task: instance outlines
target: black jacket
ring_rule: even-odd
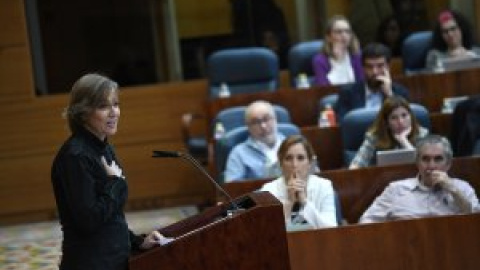
[[[338,101],[335,108],[337,118],[341,123],[346,113],[352,110],[365,107],[366,101],[366,89],[364,81],[360,81],[355,83],[346,85],[340,88]],[[405,87],[401,85],[396,83],[392,83],[392,90],[394,95],[398,95],[403,97],[408,100],[408,91]]]
[[[475,95],[457,105],[452,116],[452,124],[450,138],[455,157],[468,156],[474,154],[474,148],[480,139],[480,95]]]
[[[138,248],[144,238],[135,235],[128,229],[123,210],[128,194],[127,182],[123,178],[107,176],[100,157],[104,156],[109,164],[114,160],[118,164],[113,148],[106,142],[101,141],[91,133],[82,129],[74,134],[64,143],[54,160],[51,173],[51,178],[63,233],[62,258],[60,269],[117,270],[123,270],[127,268],[129,254],[132,248]]]

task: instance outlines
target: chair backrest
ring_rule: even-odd
[[[228,131],[222,139],[216,142],[215,147],[215,157],[216,169],[219,176],[217,181],[223,182],[224,180],[223,173],[225,169],[225,165],[229,154],[233,147],[240,143],[245,141],[249,135],[248,128],[245,126],[241,126]],[[287,137],[296,134],[300,134],[300,129],[295,125],[291,123],[277,123],[278,131]]]
[[[334,108],[335,108],[338,101],[338,97],[339,95],[335,93],[336,94],[330,94],[323,97],[319,100],[319,106],[320,110],[323,110],[327,105],[331,105],[333,109]]]
[[[432,39],[433,34],[432,31],[422,31],[418,32],[415,32],[406,37],[402,45],[402,57],[404,72],[407,74],[411,74],[425,69],[426,65],[426,57],[428,52],[431,47]]]
[[[362,108],[350,111],[345,115],[342,124],[340,125],[341,131],[342,140],[343,148],[344,163],[347,167],[351,161],[355,156],[364,139],[365,134],[368,129],[371,125],[376,117],[378,113],[378,109]]]
[[[472,151],[472,155],[475,156],[479,156],[480,154],[480,138],[477,138],[474,144],[473,150]]]
[[[210,98],[218,98],[221,84],[223,83],[227,84],[231,95],[242,93],[252,93],[266,91],[275,91],[279,86],[279,61],[277,55],[269,49],[257,47],[248,47],[246,48],[237,48],[220,50],[210,55],[207,61],[207,75],[209,83],[209,94]]]
[[[290,48],[288,55],[288,64],[290,79],[292,86],[296,86],[296,80],[299,74],[304,73],[306,74],[310,82],[310,85],[313,85],[314,81],[314,73],[312,61],[315,54],[319,52],[323,44],[323,40],[312,40],[314,41],[301,42],[297,44]]]
[[[212,124],[221,123],[226,131],[228,131],[241,126],[245,126],[245,111],[248,106],[237,106],[233,107],[227,108],[218,113],[214,120]],[[278,105],[273,105],[278,124],[279,123],[290,123],[291,121],[290,115],[287,109],[282,106]]]
[[[417,119],[420,125],[425,128],[429,130],[431,129],[430,115],[428,110],[427,109],[427,108],[422,105],[413,103],[411,103],[410,106],[413,113]]]
[[[354,158],[364,139],[366,131],[371,126],[378,114],[378,109],[364,108],[353,110],[346,114],[340,127],[341,131],[344,159],[344,163],[347,167]],[[430,130],[431,125],[428,110],[422,105],[410,103],[410,106],[413,113],[417,119],[420,125]]]

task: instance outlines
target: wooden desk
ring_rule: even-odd
[[[240,95],[236,95],[229,98],[210,100],[205,103],[205,113],[208,124],[212,120],[219,111],[232,106],[247,105],[253,101],[258,100],[266,100],[276,104],[284,106],[290,112],[293,123],[301,127],[316,125],[319,111],[318,102],[321,98],[329,94],[338,92],[338,86],[328,86],[324,87],[315,87],[311,89],[303,90],[299,90],[291,88],[281,89],[275,92],[270,92]],[[471,69],[445,73],[420,74],[409,76],[400,76],[394,80],[404,85],[409,89],[411,102],[422,104],[431,112],[440,112],[443,104],[443,99],[446,97],[469,95],[474,95],[480,93],[480,69]]]
[[[341,131],[339,127],[320,128],[316,126],[307,126],[301,128],[301,132],[309,141],[312,145],[317,156],[318,166],[323,170],[334,170],[344,167],[343,160],[343,148],[341,136]],[[431,113],[430,117],[432,128],[430,133],[438,134],[449,137],[451,132],[450,128],[451,126],[451,114],[435,113]],[[210,147],[209,154],[209,164],[211,165],[209,168],[210,172],[217,173],[215,168],[214,153],[213,147]]]
[[[129,270],[146,270],[161,269],[166,270],[189,269],[207,269],[211,270],[238,269],[269,269],[290,270],[288,251],[282,205],[268,192],[249,194],[236,199],[236,203],[245,210],[227,216],[225,205],[219,205],[208,209],[199,214],[158,230],[164,235],[176,239],[167,245],[159,246],[131,257],[129,261]]]
[[[387,184],[392,181],[414,176],[417,174],[416,164],[408,164],[407,165],[375,166],[361,169],[351,170],[346,169],[340,170],[331,170],[321,172],[321,176],[331,180],[335,189],[340,197],[343,217],[349,223],[356,223],[362,214],[379,194],[383,191]],[[467,180],[479,194],[480,188],[480,157],[467,157],[463,158],[454,158],[449,174],[455,177]],[[269,180],[262,179],[249,181],[228,183],[224,184],[224,188],[232,197],[236,197],[258,189]]]
[[[321,128],[315,126],[301,127],[301,133],[309,140],[313,147],[317,156],[318,164],[322,170],[329,170],[344,168],[343,159],[343,148],[341,136],[341,131],[339,127]],[[431,113],[430,115],[431,127],[431,133],[437,134],[449,137],[451,132],[450,128],[451,126],[451,114]]]
[[[430,112],[440,112],[443,104],[443,98],[450,97],[468,95],[474,95],[480,93],[480,69],[468,69],[464,70],[442,73],[421,74],[417,75],[399,77],[396,81],[406,86],[410,91],[410,101],[424,105]]]
[[[290,260],[292,270],[305,270],[316,269],[337,270],[341,269],[396,270],[424,269],[439,270],[464,269],[480,269],[480,240],[480,213],[470,215],[452,216],[400,221],[363,225],[353,225],[336,228],[305,231],[301,232],[291,232],[287,234]]]
[[[319,111],[318,103],[321,98],[329,94],[336,93],[338,92],[338,88],[334,86],[328,86],[324,87],[316,87],[309,89],[299,90],[291,88],[281,89],[275,92],[266,92],[250,94],[235,95],[228,98],[210,100],[205,103],[205,113],[208,123],[223,109],[235,106],[245,106],[256,100],[265,100],[278,105],[284,106],[289,112],[292,119],[292,122],[299,126],[310,126],[316,124]]]

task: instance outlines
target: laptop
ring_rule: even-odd
[[[447,97],[443,99],[443,102],[442,113],[453,113],[453,112],[458,104],[470,98],[469,96],[460,96],[456,97]]]
[[[414,149],[395,149],[391,150],[377,151],[377,165],[379,166],[399,164],[404,164],[413,163],[415,162],[416,154],[416,150]]]
[[[474,57],[467,57],[458,59],[454,58],[449,58],[442,60],[443,64],[443,67],[445,71],[453,71],[465,69],[476,68],[480,67],[480,57],[476,56]]]

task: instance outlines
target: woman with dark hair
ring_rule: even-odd
[[[433,32],[432,48],[428,53],[426,59],[426,68],[433,69],[442,65],[442,62],[446,59],[459,59],[478,56],[480,55],[480,48],[474,46],[472,29],[469,22],[467,20],[462,14],[452,10],[445,10],[440,13],[437,19]]]
[[[363,80],[363,72],[361,59],[359,42],[352,30],[349,22],[347,18],[341,15],[336,15],[328,20],[324,42],[320,52],[314,56],[312,63],[315,76],[315,84],[319,86],[345,84]]]
[[[297,228],[317,228],[337,226],[333,187],[331,181],[313,174],[316,168],[314,150],[310,143],[302,135],[292,135],[284,140],[278,151],[278,158],[282,171],[282,176],[264,185],[261,190],[271,192],[283,205],[287,227],[292,229]]]
[[[377,29],[377,33],[376,38],[377,42],[381,43],[390,48],[391,53],[393,57],[399,57],[401,54],[401,49],[403,40],[405,36],[396,17],[392,15],[392,16],[387,17],[382,21]]]
[[[81,77],[73,86],[70,97],[70,101],[65,113],[72,134],[61,147],[54,160],[51,172],[51,178],[63,233],[62,254],[60,269],[119,270],[127,270],[129,253],[133,250],[148,249],[167,239],[155,230],[147,236],[134,235],[128,228],[123,210],[128,194],[128,188],[125,175],[112,147],[107,141],[107,137],[114,135],[117,131],[120,112],[117,83],[103,76],[96,74],[88,74]]]
[[[349,167],[351,169],[370,166],[375,164],[375,153],[379,150],[387,150],[399,148],[409,149],[413,149],[415,142],[419,139],[424,137],[428,134],[428,130],[422,127],[413,113],[408,102],[403,97],[397,96],[391,96],[385,100],[374,122],[367,132],[364,140],[360,148]]]

